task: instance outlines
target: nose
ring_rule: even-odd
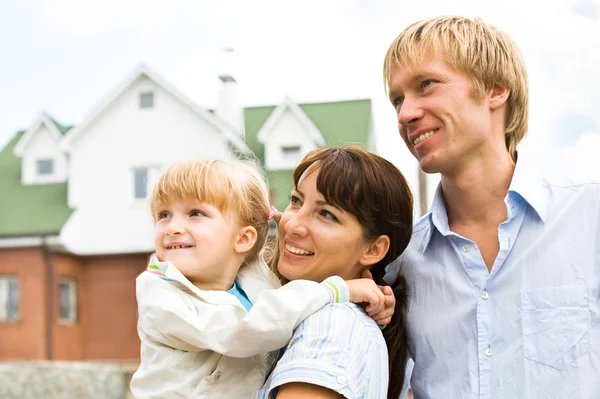
[[[416,122],[423,117],[424,112],[420,106],[419,101],[415,98],[409,97],[405,97],[398,111],[398,118],[399,124],[405,127]]]
[[[308,215],[301,211],[291,212],[287,215],[282,215],[282,221],[284,221],[283,227],[285,232],[288,234],[303,237],[308,234],[307,221],[306,219]],[[283,216],[287,216],[285,220]]]
[[[165,231],[166,235],[183,235],[185,232],[185,228],[183,225],[182,221],[177,217],[172,217]]]

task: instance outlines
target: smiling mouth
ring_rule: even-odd
[[[285,244],[285,246],[286,250],[295,255],[304,256],[310,256],[314,255],[314,252],[307,251],[299,248],[294,247],[288,244]]]
[[[420,143],[426,139],[430,137],[434,134],[440,129],[438,128],[424,133],[422,134],[413,141],[413,144],[416,145]]]
[[[174,246],[166,246],[166,249],[168,250],[179,249],[183,249],[190,248],[193,246],[185,245],[176,245]]]

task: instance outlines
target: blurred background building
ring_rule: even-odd
[[[161,170],[174,161],[199,157],[242,158],[254,159],[263,167],[270,184],[272,199],[279,209],[285,209],[292,186],[291,172],[302,155],[317,147],[355,143],[374,150],[370,99],[298,104],[288,97],[271,106],[242,107],[238,101],[236,78],[226,72],[219,76],[220,86],[215,109],[206,109],[194,103],[147,66],[141,65],[101,101],[80,124],[71,126],[60,123],[43,112],[26,131],[18,131],[0,152],[2,206],[0,217],[0,360],[105,360],[135,363],[139,356],[139,341],[136,330],[135,277],[147,267],[148,256],[153,250],[153,224],[147,201],[148,193]]]

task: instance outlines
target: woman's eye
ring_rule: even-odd
[[[325,210],[321,210],[320,213],[321,216],[331,221],[337,222],[338,220],[336,216],[332,213],[329,211]]]
[[[290,195],[290,203],[295,205],[299,205],[301,202],[299,198],[298,197],[294,195]]]

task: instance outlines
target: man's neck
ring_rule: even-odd
[[[506,219],[506,207],[504,203],[511,182],[515,167],[515,162],[507,152],[503,152],[494,156],[486,156],[467,162],[451,174],[442,174],[441,183],[447,211],[449,226],[453,225],[500,223]]]

